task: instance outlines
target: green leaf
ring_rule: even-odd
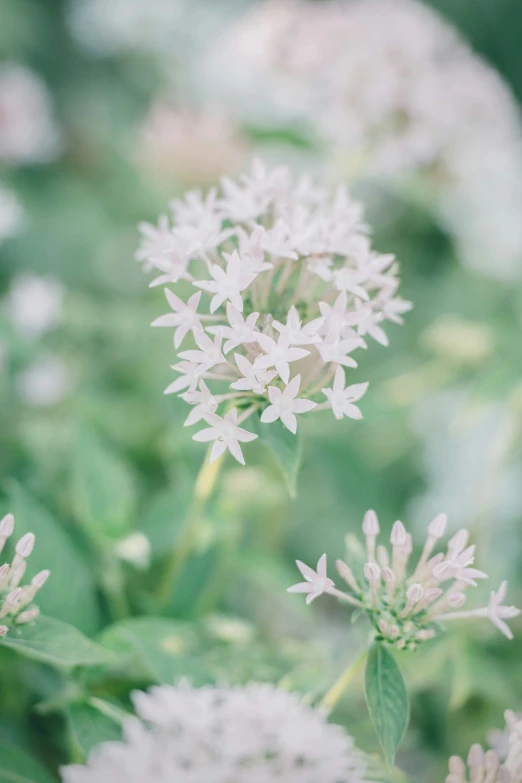
[[[20,749],[12,745],[6,743],[0,742],[0,783],[55,783],[55,778],[36,760]]]
[[[108,650],[93,642],[72,626],[52,618],[41,616],[27,625],[13,626],[5,637],[0,640],[0,646],[8,647],[29,658],[50,664],[57,667],[92,666],[110,663],[112,656]]]
[[[279,420],[269,425],[261,423],[259,414],[254,414],[248,422],[248,428],[258,435],[259,439],[273,454],[286,482],[291,497],[296,497],[296,487],[298,474],[302,458],[302,443],[299,430],[294,436]]]
[[[401,672],[391,652],[381,644],[375,644],[370,650],[367,661],[365,675],[365,693],[369,711],[388,765],[392,767],[397,749],[403,737],[407,727],[409,718],[409,703],[407,689]]]
[[[136,491],[134,477],[129,469],[111,449],[91,430],[86,427],[82,427],[77,438],[73,454],[72,481],[72,503],[77,518],[84,526],[89,534],[100,540],[120,538],[125,534],[133,521],[136,507]]]
[[[136,528],[145,534],[150,543],[153,557],[165,556],[165,552],[171,549],[181,531],[193,497],[193,486],[188,487],[182,487],[178,490],[170,489],[156,496],[149,507],[140,518]]]
[[[159,683],[172,684],[181,677],[190,677],[197,685],[209,681],[209,673],[201,658],[202,652],[198,636],[189,624],[161,618],[145,617],[121,621],[107,629],[101,636],[99,641],[104,646],[117,653],[119,661],[124,656],[134,656],[152,679]]]
[[[91,704],[85,702],[70,704],[68,711],[68,717],[73,735],[82,753],[87,757],[92,749],[103,742],[121,740],[122,735],[121,724],[112,719]]]
[[[65,529],[46,509],[41,506],[19,486],[15,485],[11,495],[10,509],[15,515],[15,534],[17,539],[27,532],[33,532],[36,537],[35,547],[28,561],[27,578],[31,577],[40,570],[47,569],[51,570],[51,576],[38,595],[37,603],[43,613],[73,624],[86,633],[96,631],[99,625],[99,611],[95,583],[87,564]]]

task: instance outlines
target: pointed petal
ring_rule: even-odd
[[[294,414],[288,410],[284,410],[280,415],[281,420],[288,430],[294,434],[296,434],[297,428],[297,420]]]
[[[296,399],[292,405],[292,409],[293,413],[305,413],[310,411],[317,407],[317,403],[306,399]]]
[[[309,582],[314,582],[317,578],[317,574],[312,568],[308,566],[300,560],[296,560],[296,564],[303,577]]]
[[[279,419],[280,415],[279,410],[274,405],[270,405],[264,410],[261,416],[261,423],[272,423]]]

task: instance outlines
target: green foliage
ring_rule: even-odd
[[[0,645],[13,649],[23,656],[58,667],[72,668],[78,666],[97,666],[109,663],[112,657],[109,651],[94,643],[73,626],[52,618],[44,616],[40,616],[37,621],[24,625],[12,627],[7,636],[0,640]]]
[[[300,430],[294,435],[279,421],[274,422],[270,427],[261,424],[259,415],[254,414],[249,422],[251,431],[257,434],[260,442],[264,444],[270,451],[275,459],[287,485],[291,497],[296,497],[297,481],[302,458],[302,446]]]
[[[0,742],[0,783],[54,783],[56,779],[35,759],[26,752],[12,745]]]
[[[50,569],[52,576],[38,595],[38,604],[42,612],[76,626],[81,630],[88,633],[95,630],[99,623],[99,610],[94,581],[88,561],[73,541],[68,532],[60,522],[37,502],[21,487],[15,485],[11,493],[10,508],[15,515],[16,523],[15,533],[18,537],[30,531],[36,535],[36,544],[28,562],[28,575],[31,576],[43,569]]]
[[[76,517],[90,535],[99,540],[120,538],[126,533],[132,523],[136,505],[136,486],[133,474],[117,455],[93,431],[84,425],[78,433],[73,454],[71,499]]]
[[[401,742],[407,727],[409,719],[409,701],[406,686],[401,672],[391,652],[382,644],[377,643],[373,645],[368,655],[365,672],[365,695],[369,711],[387,763],[390,767],[393,763],[396,752]]]
[[[73,736],[79,748],[85,757],[99,744],[103,742],[120,740],[122,736],[121,724],[109,717],[91,703],[83,702],[71,704],[68,709],[68,718]]]

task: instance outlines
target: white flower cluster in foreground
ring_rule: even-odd
[[[304,705],[297,696],[268,685],[252,683],[246,686],[230,688],[208,686],[196,689],[184,685],[152,687],[148,693],[136,692],[132,696],[139,719],[132,719],[125,725],[124,741],[103,744],[93,751],[86,767],[76,765],[62,768],[62,780],[66,783],[141,783],[148,780],[157,783],[266,783],[358,783],[364,779],[364,766],[349,736],[338,726],[327,724],[325,713]]]
[[[240,426],[249,416],[261,414],[262,427],[279,420],[294,434],[298,425],[296,416],[314,410],[331,409],[336,417],[362,418],[356,403],[363,395],[368,384],[346,385],[345,369],[358,366],[352,355],[357,348],[366,348],[368,337],[386,346],[389,341],[381,325],[387,319],[399,323],[411,304],[395,296],[399,284],[394,256],[377,254],[371,247],[361,209],[341,186],[332,196],[305,179],[294,181],[286,166],[269,170],[259,161],[254,161],[250,172],[236,181],[224,177],[220,192],[189,192],[185,199],[171,202],[172,220],[162,215],[157,226],[141,224],[143,240],[136,257],[157,275],[151,285],[163,285],[171,312],[157,319],[153,325],[173,328],[178,361],[172,367],[179,376],[166,390],[166,394],[177,393],[194,406],[185,424],[204,422],[209,426],[194,436],[197,441],[214,441],[210,458],[214,460],[227,449],[243,464],[240,444],[258,436]],[[181,345],[191,332],[197,348]],[[171,288],[179,284],[186,293],[183,298]]]
[[[471,747],[466,764],[460,757],[454,756],[449,759],[449,774],[446,779],[446,783],[465,783],[477,781],[483,781],[483,783],[522,783],[522,721],[511,711],[507,711],[505,715],[506,723],[506,733],[508,737],[508,747],[506,757],[502,758],[496,750],[490,749],[485,752],[480,744],[476,744]]]
[[[48,570],[41,571],[35,575],[29,584],[22,587],[19,586],[26,570],[26,560],[30,555],[34,546],[35,538],[32,533],[27,533],[16,544],[14,557],[11,564],[6,563],[0,567],[0,637],[6,636],[12,624],[19,625],[33,621],[39,615],[39,609],[32,604],[37,592],[46,582],[50,574]],[[14,527],[14,518],[12,514],[7,514],[0,522],[0,553],[2,552],[7,541],[13,533]]]
[[[520,273],[522,262],[522,130],[516,101],[498,73],[471,51],[454,28],[430,8],[416,0],[332,0],[320,3],[309,0],[268,0],[252,7],[227,35],[208,65],[207,81],[218,78],[221,93],[230,93],[231,107],[251,121],[266,122],[266,115],[271,112],[271,121],[304,122],[319,139],[333,146],[335,166],[348,174],[398,180],[409,184],[412,175],[422,175],[423,197],[433,198],[436,212],[455,237],[465,263],[486,273],[510,280]]]
[[[14,63],[4,63],[0,68],[0,162],[13,166],[48,162],[54,160],[59,154],[62,147],[61,132],[54,118],[49,94],[45,85],[35,74],[24,66]]]
[[[475,546],[468,546],[469,530],[461,529],[448,541],[446,551],[434,554],[437,542],[444,537],[447,521],[446,514],[439,514],[428,525],[427,536],[422,552],[413,567],[408,567],[413,548],[412,538],[400,521],[394,522],[390,538],[391,550],[376,543],[380,530],[376,513],[370,509],[365,515],[362,528],[365,539],[365,548],[348,536],[347,541],[353,563],[352,567],[342,560],[337,560],[337,571],[350,589],[349,593],[338,590],[327,574],[325,554],[320,558],[316,571],[298,560],[298,568],[306,581],[288,588],[288,592],[307,593],[307,604],[324,593],[337,597],[367,614],[379,638],[401,649],[415,649],[418,643],[432,638],[441,624],[447,621],[479,617],[488,619],[509,639],[514,638],[505,620],[520,615],[520,610],[512,606],[503,606],[508,583],[503,582],[497,591],[492,591],[487,607],[453,612],[463,606],[467,600],[466,591],[470,586],[475,587],[478,579],[487,578],[487,574],[473,567]]]

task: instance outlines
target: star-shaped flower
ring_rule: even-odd
[[[175,327],[174,338],[174,344],[177,350],[188,332],[191,331],[195,334],[203,331],[199,317],[197,313],[197,309],[201,296],[201,291],[197,292],[190,297],[187,303],[184,302],[169,289],[165,288],[165,295],[170,306],[174,312],[158,317],[152,324],[152,326],[168,327]]]
[[[362,419],[362,414],[359,408],[353,403],[360,399],[365,393],[368,387],[369,383],[363,383],[351,385],[345,388],[345,372],[340,365],[336,371],[332,388],[321,389],[331,404],[334,415],[337,419],[341,419],[345,416],[354,419]]]
[[[193,436],[193,440],[201,442],[206,442],[215,441],[211,450],[209,461],[211,463],[217,459],[228,449],[237,461],[244,465],[245,462],[239,442],[251,442],[259,436],[238,426],[237,419],[237,409],[234,408],[226,414],[224,418],[215,413],[209,414],[205,417],[206,422],[210,425],[208,429],[201,430]]]
[[[288,313],[286,325],[276,321],[272,322],[274,327],[280,334],[286,333],[288,337],[290,345],[305,345],[322,342],[318,333],[324,322],[324,318],[320,317],[312,320],[303,326],[296,307],[292,305]]]
[[[231,388],[241,391],[252,391],[257,394],[264,394],[266,385],[276,377],[278,372],[274,371],[255,369],[254,367],[246,357],[236,353],[235,356],[236,363],[241,373],[244,377],[231,384]]]
[[[273,228],[264,232],[262,239],[263,249],[273,256],[294,260],[298,259],[298,254],[296,253],[291,229],[283,219],[278,219]]]
[[[513,633],[504,620],[513,618],[521,614],[521,610],[513,606],[502,606],[502,603],[506,596],[507,588],[507,582],[503,580],[497,592],[492,590],[486,611],[489,619],[509,640],[513,639]]]
[[[310,411],[318,405],[314,402],[306,399],[296,399],[300,387],[301,375],[296,375],[290,382],[282,392],[278,387],[272,386],[268,386],[268,395],[271,404],[262,412],[261,421],[264,423],[271,423],[280,418],[285,427],[295,435],[297,428],[297,420],[295,414],[304,413]]]
[[[357,332],[360,336],[370,335],[375,340],[384,346],[388,346],[389,343],[387,335],[379,325],[382,321],[384,317],[381,312],[374,310],[371,303],[364,304],[357,300],[355,303],[356,311],[347,317],[347,322],[351,325],[356,326]]]
[[[318,344],[317,349],[325,363],[335,363],[349,367],[357,367],[355,360],[347,354],[358,348],[365,344],[359,337],[343,339],[336,332],[331,331],[323,341],[322,343]]]
[[[181,373],[180,377],[173,382],[165,389],[164,394],[171,394],[176,393],[185,389],[192,391],[196,389],[199,379],[199,365],[188,361],[183,361],[171,366],[177,372]]]
[[[210,312],[214,313],[227,299],[241,312],[243,311],[243,302],[241,294],[253,281],[257,275],[243,272],[240,256],[236,250],[230,254],[223,254],[227,261],[226,270],[216,264],[209,263],[208,268],[213,279],[212,281],[202,281],[194,282],[194,285],[206,291],[214,294],[210,306]]]
[[[148,262],[148,266],[152,266],[150,262],[151,257],[161,256],[166,251],[170,249],[172,242],[172,231],[167,215],[161,215],[158,220],[158,226],[145,222],[140,223],[138,227],[141,235],[141,243],[135,255],[136,260]]]
[[[333,306],[325,302],[319,302],[319,307],[324,320],[322,331],[323,334],[334,332],[346,338],[355,338],[357,334],[350,324],[347,311],[348,303],[347,293],[343,290],[338,296]]]
[[[278,342],[264,334],[260,333],[257,337],[258,342],[265,353],[265,355],[257,357],[254,363],[254,369],[267,369],[271,367],[275,367],[276,371],[284,382],[288,384],[290,373],[289,363],[300,360],[310,353],[308,350],[302,348],[290,347],[289,335],[285,332],[279,336]]]
[[[199,365],[198,375],[201,375],[216,365],[227,362],[221,350],[222,337],[219,333],[212,341],[209,336],[202,331],[195,335],[196,342],[200,350],[189,350],[181,352],[178,356],[182,359]]]
[[[233,349],[242,344],[252,343],[257,341],[257,334],[255,326],[260,313],[252,313],[245,319],[230,301],[227,305],[227,316],[230,326],[222,326],[208,327],[207,331],[213,334],[221,334],[223,338],[227,338],[223,350],[225,356]]]
[[[328,593],[331,589],[335,587],[334,583],[327,575],[327,558],[325,553],[320,558],[317,564],[317,572],[299,560],[296,560],[296,564],[299,570],[306,581],[299,583],[287,588],[287,592],[294,593],[307,593],[306,602],[308,604],[324,593]]]
[[[363,283],[367,282],[367,277],[363,272],[347,267],[343,267],[342,269],[336,270],[333,274],[334,282],[338,290],[348,292],[361,299],[368,300],[369,296],[367,292],[362,286]]]
[[[250,234],[241,227],[238,227],[237,232],[239,243],[239,252],[242,263],[242,268],[245,273],[258,274],[273,268],[273,264],[265,261],[265,250],[263,246],[264,237],[266,230],[262,225],[256,225],[254,229]]]
[[[199,380],[199,389],[195,391],[190,391],[182,395],[182,399],[195,406],[189,414],[183,426],[190,426],[202,420],[209,414],[215,413],[218,407],[218,401],[211,393],[203,379]]]

